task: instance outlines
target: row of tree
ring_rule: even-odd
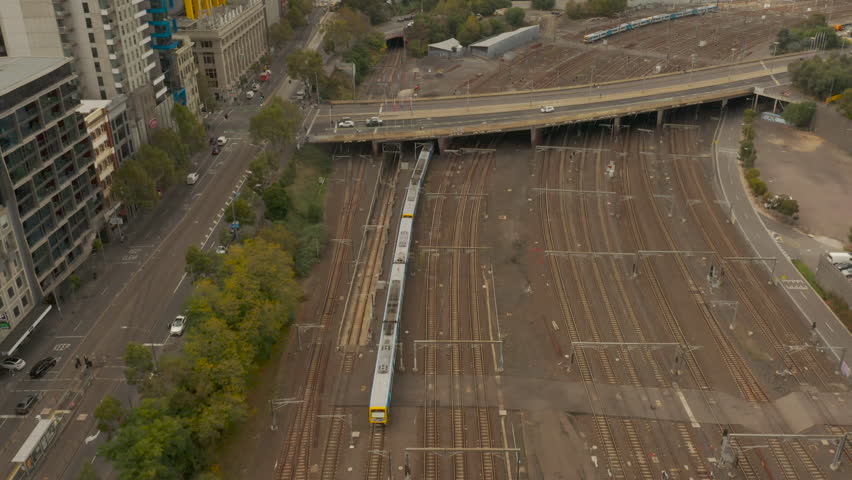
[[[798,61],[790,64],[789,69],[795,86],[805,92],[821,100],[825,99],[852,87],[852,57],[834,54],[826,57],[816,56],[807,60]]]
[[[570,18],[575,19],[594,17],[611,17],[616,15],[623,11],[627,8],[627,0],[588,0],[583,3],[578,3],[573,0],[570,0],[565,7],[565,12]]]
[[[812,14],[809,18],[796,27],[781,29],[777,35],[776,41],[770,48],[774,54],[780,54],[803,51],[816,48],[825,49],[833,49],[841,47],[841,40],[836,33],[833,27],[827,25],[826,18],[824,14]]]
[[[173,109],[172,114],[177,124],[178,132],[164,128],[155,130],[149,139],[149,143],[141,146],[136,154],[122,163],[115,175],[113,191],[117,198],[126,206],[132,210],[147,210],[156,205],[162,192],[177,182],[187,171],[191,155],[207,145],[206,128],[184,105],[176,104]]]
[[[766,206],[794,219],[798,216],[799,207],[797,202],[788,195],[775,195],[769,191],[767,184],[760,177],[760,169],[754,168],[757,157],[757,153],[754,144],[756,133],[754,126],[754,121],[757,116],[757,111],[749,109],[745,111],[738,157],[742,164],[746,180],[753,194],[762,200]]]
[[[502,17],[495,17],[478,19],[476,15],[490,15],[495,8],[511,7],[511,3],[507,0],[492,0],[485,9],[475,2],[469,3],[458,0],[442,0],[433,11],[418,15],[414,20],[414,24],[406,30],[407,47],[410,54],[416,57],[426,56],[428,49],[428,45],[454,37],[463,45],[467,46],[481,39],[502,33],[524,25],[525,11],[519,8],[508,8]],[[485,10],[489,13],[479,13]]]
[[[95,411],[99,429],[109,434],[109,441],[101,447],[100,454],[112,461],[119,472],[119,479],[218,479],[213,473],[205,473],[214,459],[214,452],[224,434],[248,417],[246,398],[249,378],[267,358],[293,316],[302,294],[294,276],[291,248],[292,236],[281,225],[273,225],[260,231],[258,236],[233,247],[227,255],[219,255],[215,267],[197,278],[194,291],[187,305],[188,324],[185,344],[181,352],[165,354],[156,359],[147,347],[137,344],[129,344],[125,356],[127,382],[137,386],[141,396],[141,403],[131,410],[125,409],[117,398],[107,397]]]

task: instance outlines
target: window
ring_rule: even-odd
[[[86,27],[90,29],[93,28],[92,25],[91,19],[90,18],[86,18],[85,21]]]
[[[217,74],[216,69],[205,69],[205,75],[210,79],[217,79]]]
[[[29,302],[28,295],[24,295],[21,300],[24,307],[28,306]]]
[[[201,41],[200,44],[201,48],[212,48],[212,41]]]
[[[16,278],[16,284],[18,288],[22,287],[23,283],[21,275]]]
[[[98,53],[96,48],[92,48],[91,51],[92,51],[92,55],[94,58],[98,58]]]
[[[88,3],[84,2],[82,4],[83,12],[88,14],[89,12],[90,14],[89,10]]]
[[[101,67],[99,62],[94,62],[94,67],[96,72],[100,73],[101,71]]]
[[[13,310],[14,316],[14,318],[16,318],[20,316],[21,314],[20,308],[17,306],[15,306]]]
[[[90,43],[95,43],[95,38],[93,33],[89,33],[88,36]]]
[[[98,76],[97,78],[97,82],[99,86],[103,87],[104,86],[104,82],[102,77]]]
[[[106,100],[107,98],[106,92],[104,90],[100,90],[100,96],[102,100]]]
[[[14,289],[15,288],[10,286],[7,291],[7,295],[10,299],[14,297],[15,293]]]
[[[215,64],[215,58],[213,53],[211,52],[204,52],[202,55],[203,59],[204,64]]]

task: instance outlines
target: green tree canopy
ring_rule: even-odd
[[[189,150],[187,145],[177,133],[170,129],[156,129],[151,137],[150,144],[154,147],[164,152],[170,157],[178,171],[184,171],[189,164],[190,156]]]
[[[203,72],[199,72],[196,78],[199,92],[199,97],[204,107],[204,111],[211,112],[217,108],[217,103],[215,97],[210,90],[207,78]]]
[[[280,21],[271,26],[268,31],[271,44],[277,48],[281,47],[293,37],[293,30],[291,24],[286,21]]]
[[[254,142],[267,141],[279,149],[294,139],[301,125],[302,119],[301,113],[297,106],[290,102],[285,101],[279,97],[275,96],[270,99],[259,112],[250,119],[249,131]]]
[[[126,367],[125,370],[125,376],[128,384],[135,385],[142,381],[146,376],[154,371],[154,363],[151,349],[141,344],[132,342],[127,345],[124,359]]]
[[[188,247],[185,257],[186,265],[186,271],[191,274],[193,278],[212,277],[217,273],[219,267],[215,253],[207,252],[195,245],[192,245]]]
[[[505,14],[506,21],[513,27],[516,28],[523,26],[525,17],[525,13],[523,9],[515,7],[512,7],[507,10]]]
[[[121,166],[115,174],[113,186],[113,191],[119,200],[124,204],[134,209],[139,209],[146,210],[156,205],[158,198],[155,184],[143,167],[141,162],[134,157],[123,162]]]
[[[540,10],[550,10],[554,8],[555,4],[555,0],[532,0],[532,5],[533,9]]]
[[[827,26],[825,16],[821,14],[812,14],[809,18],[796,27],[790,28],[784,28],[779,31],[777,35],[776,42],[769,47],[776,54],[780,54],[808,50],[813,48],[830,49],[839,48],[841,44],[841,40],[837,35],[833,27]]]
[[[263,192],[263,199],[265,206],[265,215],[268,220],[284,220],[291,206],[291,203],[285,187],[279,184],[274,184]]]
[[[180,136],[188,147],[191,153],[199,151],[207,146],[207,133],[205,128],[201,121],[186,107],[180,104],[175,104],[172,110],[172,115],[176,121]]]
[[[372,30],[369,18],[362,13],[345,7],[338,11],[336,16],[322,27],[325,34],[325,39],[331,48],[327,50],[331,52],[338,51],[344,51],[350,48],[353,43],[367,35]]]
[[[821,101],[833,95],[844,91],[848,88],[852,88],[852,58],[848,55],[832,54],[826,57],[816,56],[810,59],[791,63],[788,68],[791,73],[794,85],[809,94],[814,96]]]
[[[84,462],[80,470],[74,480],[101,480],[94,468],[90,462]]]
[[[93,413],[94,416],[97,420],[97,428],[101,431],[105,432],[111,439],[113,434],[126,420],[128,416],[128,412],[117,398],[111,395],[107,395],[96,408]]]
[[[816,111],[816,103],[808,101],[807,102],[795,103],[791,103],[787,106],[782,114],[782,118],[788,123],[800,128],[806,128],[810,126],[814,115]]]
[[[480,25],[475,16],[470,15],[459,29],[457,36],[458,41],[463,45],[467,46],[475,42],[481,38],[481,32]]]
[[[175,183],[177,173],[175,168],[175,164],[166,152],[149,144],[143,144],[136,155],[136,159],[140,162],[150,178],[159,186],[165,189]]]

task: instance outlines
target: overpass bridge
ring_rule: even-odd
[[[400,100],[350,101],[334,102],[320,106],[309,121],[306,141],[313,143],[373,142],[376,147],[383,142],[437,139],[441,145],[453,137],[492,133],[529,130],[534,145],[539,142],[544,128],[578,122],[611,119],[618,125],[622,116],[656,111],[658,124],[662,123],[666,109],[730,99],[753,94],[759,90],[779,85],[786,80],[788,63],[811,56],[812,52],[765,59],[704,68],[682,73],[666,74],[622,81],[554,89]],[[337,128],[337,121],[347,116],[355,122],[355,128]],[[374,115],[383,119],[382,127],[367,127],[365,121]],[[555,112],[542,113],[539,108],[545,105],[554,106]]]

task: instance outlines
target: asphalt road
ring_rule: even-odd
[[[93,462],[103,479],[115,478],[116,474],[108,463],[95,457],[97,449],[107,438],[98,434],[92,412],[106,394],[115,395],[127,405],[138,403],[134,390],[125,383],[123,373],[123,355],[127,342],[149,343],[156,355],[180,347],[181,339],[168,336],[168,324],[180,311],[192,288],[184,273],[186,248],[194,244],[207,250],[215,248],[223,220],[224,208],[245,181],[248,165],[261,149],[248,139],[248,120],[262,105],[258,94],[253,100],[238,99],[217,112],[204,116],[212,137],[225,136],[230,140],[217,157],[208,149],[193,157],[194,170],[202,174],[195,185],[178,185],[168,192],[154,213],[139,217],[126,227],[126,242],[109,244],[103,254],[87,259],[86,266],[98,273],[96,278],[89,278],[77,293],[61,304],[61,313],[54,309],[17,353],[30,365],[47,356],[58,357],[59,363],[41,379],[31,380],[26,374],[29,367],[15,375],[0,372],[0,384],[4,393],[0,399],[0,462],[3,479],[13,472],[12,459],[36,424],[36,414],[49,415],[68,391],[82,391],[66,428],[50,449],[38,472],[38,479],[73,478],[85,461]],[[306,30],[276,56],[271,65],[272,80],[261,84],[261,92],[268,98],[277,92],[286,77],[285,56],[308,40],[311,32]],[[28,416],[14,416],[15,404],[28,393],[38,393],[42,398]],[[94,367],[89,373],[75,367],[74,358],[85,356],[94,361]],[[94,378],[87,386],[83,379],[89,374]],[[311,19],[319,18],[318,10]]]
[[[340,135],[347,135],[349,140],[366,140],[383,135],[403,135],[405,131],[433,128],[475,128],[486,124],[498,129],[498,122],[519,124],[524,122],[546,125],[550,122],[559,123],[569,106],[571,115],[670,99],[675,103],[678,97],[718,91],[720,87],[731,88],[762,84],[766,86],[775,85],[786,70],[787,64],[811,53],[717,67],[712,67],[675,75],[665,75],[612,83],[535,91],[419,99],[406,101],[385,102],[381,100],[331,103],[323,105],[318,110],[309,133],[310,141],[336,141]],[[366,127],[365,120],[373,116],[380,116],[384,122],[382,128]],[[356,128],[337,128],[337,122],[345,116],[355,120]],[[544,114],[538,109],[545,105],[555,106],[555,112]],[[489,127],[478,127],[486,131]]]

